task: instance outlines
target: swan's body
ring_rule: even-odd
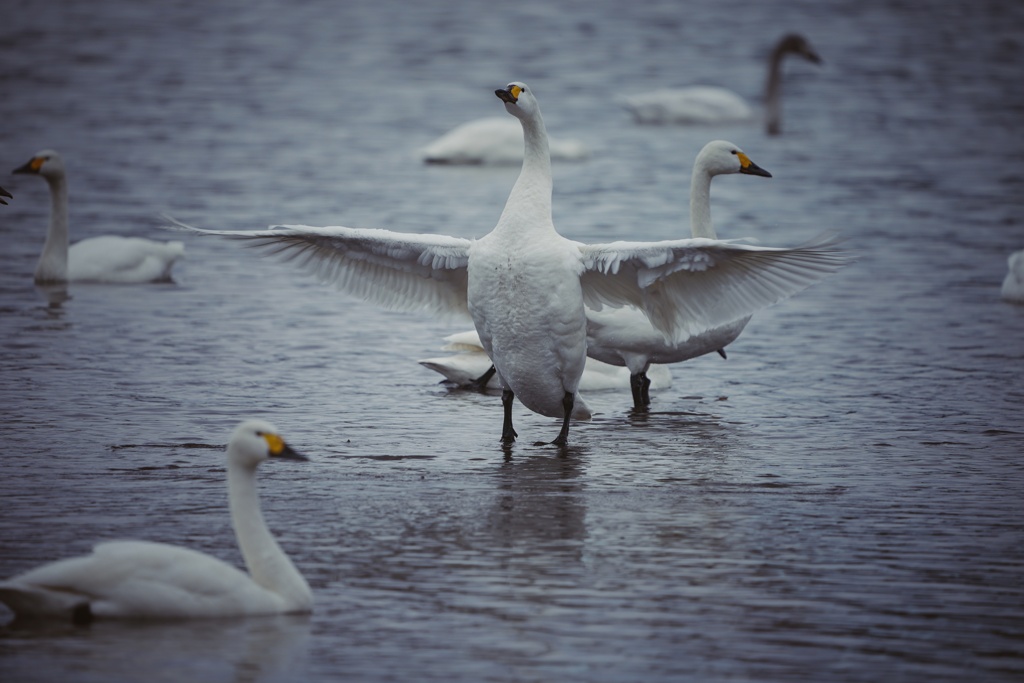
[[[626,98],[625,103],[637,122],[643,124],[713,124],[745,122],[755,118],[755,110],[741,96],[725,88],[714,86],[692,86],[679,88],[667,88]],[[781,65],[784,57],[790,54],[798,55],[816,64],[822,60],[806,39],[799,35],[791,34],[780,39],[769,57],[764,96],[766,132],[773,136],[781,131]]]
[[[616,309],[587,312],[588,322],[587,332],[588,356],[608,364],[627,367],[630,371],[635,409],[642,409],[650,403],[648,369],[652,363],[677,363],[717,351],[724,356],[724,348],[738,337],[751,317],[745,316],[721,326],[700,332],[680,341],[667,341],[662,333],[653,327],[644,313],[632,306]],[[716,140],[705,145],[696,157],[691,179],[690,204],[691,233],[694,238],[717,239],[710,212],[710,191],[712,178],[717,175],[738,174],[771,177],[769,173],[752,162],[738,146],[726,141]]]
[[[179,224],[184,229],[239,238],[301,262],[322,278],[361,298],[392,308],[470,314],[483,345],[494,364],[502,382],[505,413],[502,441],[509,444],[516,438],[511,419],[512,399],[517,395],[531,411],[564,419],[555,444],[566,443],[569,419],[578,403],[577,392],[587,353],[584,303],[594,308],[631,304],[643,309],[666,338],[678,340],[736,320],[811,285],[847,262],[831,236],[793,249],[777,249],[708,239],[582,244],[565,239],[555,231],[551,218],[552,181],[546,134],[537,102],[524,84],[514,83],[497,92],[509,112],[521,120],[525,143],[523,168],[494,230],[477,240],[430,234],[415,234],[343,227],[277,226],[261,231],[206,231]]]
[[[231,516],[238,541],[250,575],[214,557],[187,548],[143,541],[116,541],[97,544],[90,555],[57,561],[0,582],[0,599],[20,618],[60,618],[79,622],[110,618],[159,619],[223,617],[307,612],[313,606],[310,587],[275,541],[265,523],[260,510],[255,479],[257,464],[271,457],[303,459],[283,442],[271,424],[251,419],[236,428],[227,450],[228,485]]]
[[[1001,291],[1001,295],[1004,300],[1016,303],[1024,303],[1024,249],[1011,254],[1008,259],[1008,271],[1003,281]]]
[[[522,130],[517,121],[504,117],[488,117],[461,124],[422,149],[421,156],[424,162],[435,164],[522,164],[524,151]],[[580,141],[573,139],[560,140],[550,139],[550,150],[552,161],[581,161],[589,155],[587,146]]]
[[[69,247],[68,206],[67,183],[64,161],[56,152],[48,150],[38,153],[28,162],[13,172],[39,175],[47,181],[51,195],[51,214],[47,238],[34,277],[36,282],[42,284],[69,282],[98,282],[128,284],[170,280],[173,263],[184,254],[184,244],[179,241],[165,242],[133,237],[105,236],[84,239]]]
[[[420,360],[420,364],[444,376],[447,381],[461,388],[488,389],[500,389],[500,381],[495,373],[487,374],[493,366],[482,346],[475,330],[449,335],[442,350],[458,352],[452,355]],[[625,367],[618,367],[588,357],[579,384],[579,391],[584,392],[630,389],[630,371]],[[647,372],[651,389],[659,390],[669,388],[672,382],[671,372],[665,366],[652,364]]]

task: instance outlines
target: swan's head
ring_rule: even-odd
[[[695,164],[695,169],[702,169],[711,176],[736,173],[766,177],[772,177],[771,173],[755,164],[738,146],[730,142],[722,140],[715,140],[707,144],[698,155]]]
[[[65,173],[65,168],[63,160],[57,152],[50,150],[45,150],[35,154],[30,160],[21,166],[13,170],[12,173],[19,174],[32,174],[39,175],[49,180],[63,177]]]
[[[262,462],[273,458],[297,460],[307,460],[307,458],[290,448],[284,441],[275,427],[269,423],[261,420],[248,420],[241,423],[235,430],[228,445],[227,452],[229,463],[254,468]]]
[[[539,107],[532,93],[523,82],[511,82],[503,89],[496,90],[495,94],[505,103],[505,107],[508,112],[521,120],[539,115]]]
[[[780,54],[796,54],[815,64],[820,64],[822,60],[806,38],[798,34],[789,34],[781,38],[776,49]]]

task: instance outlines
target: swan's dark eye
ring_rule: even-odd
[[[260,437],[262,437],[264,436],[264,432],[260,431],[256,431],[255,434]]]
[[[737,150],[733,150],[732,149],[731,154],[736,155],[738,154]]]

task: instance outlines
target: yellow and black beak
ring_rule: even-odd
[[[738,153],[737,156],[741,164],[740,174],[745,174],[772,178],[772,174],[766,170],[760,167],[749,159],[745,153]]]
[[[28,162],[12,171],[15,174],[38,174],[46,160],[46,158],[42,156],[32,157]]]
[[[516,104],[519,96],[523,89],[520,86],[512,84],[505,89],[497,89],[495,93],[502,101],[508,104]]]
[[[263,437],[267,443],[271,457],[285,459],[304,461],[308,461],[307,457],[295,451],[289,446],[284,441],[281,437],[276,434],[270,433],[263,433]]]

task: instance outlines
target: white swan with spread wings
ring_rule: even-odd
[[[552,444],[566,445],[570,417],[581,414],[578,387],[586,356],[586,318],[584,307],[631,305],[642,309],[667,340],[678,340],[743,317],[815,283],[848,262],[834,237],[825,237],[795,248],[771,248],[710,239],[585,244],[569,240],[556,233],[551,216],[552,179],[546,132],[537,101],[525,83],[514,82],[496,92],[510,114],[520,120],[524,133],[525,153],[522,169],[494,230],[476,240],[433,234],[414,234],[375,229],[282,225],[258,231],[215,231],[181,228],[243,240],[295,261],[354,296],[391,308],[469,314],[502,382],[504,414],[502,442],[510,445],[517,436],[512,423],[512,401],[516,397],[533,412],[562,419],[562,428]]]

